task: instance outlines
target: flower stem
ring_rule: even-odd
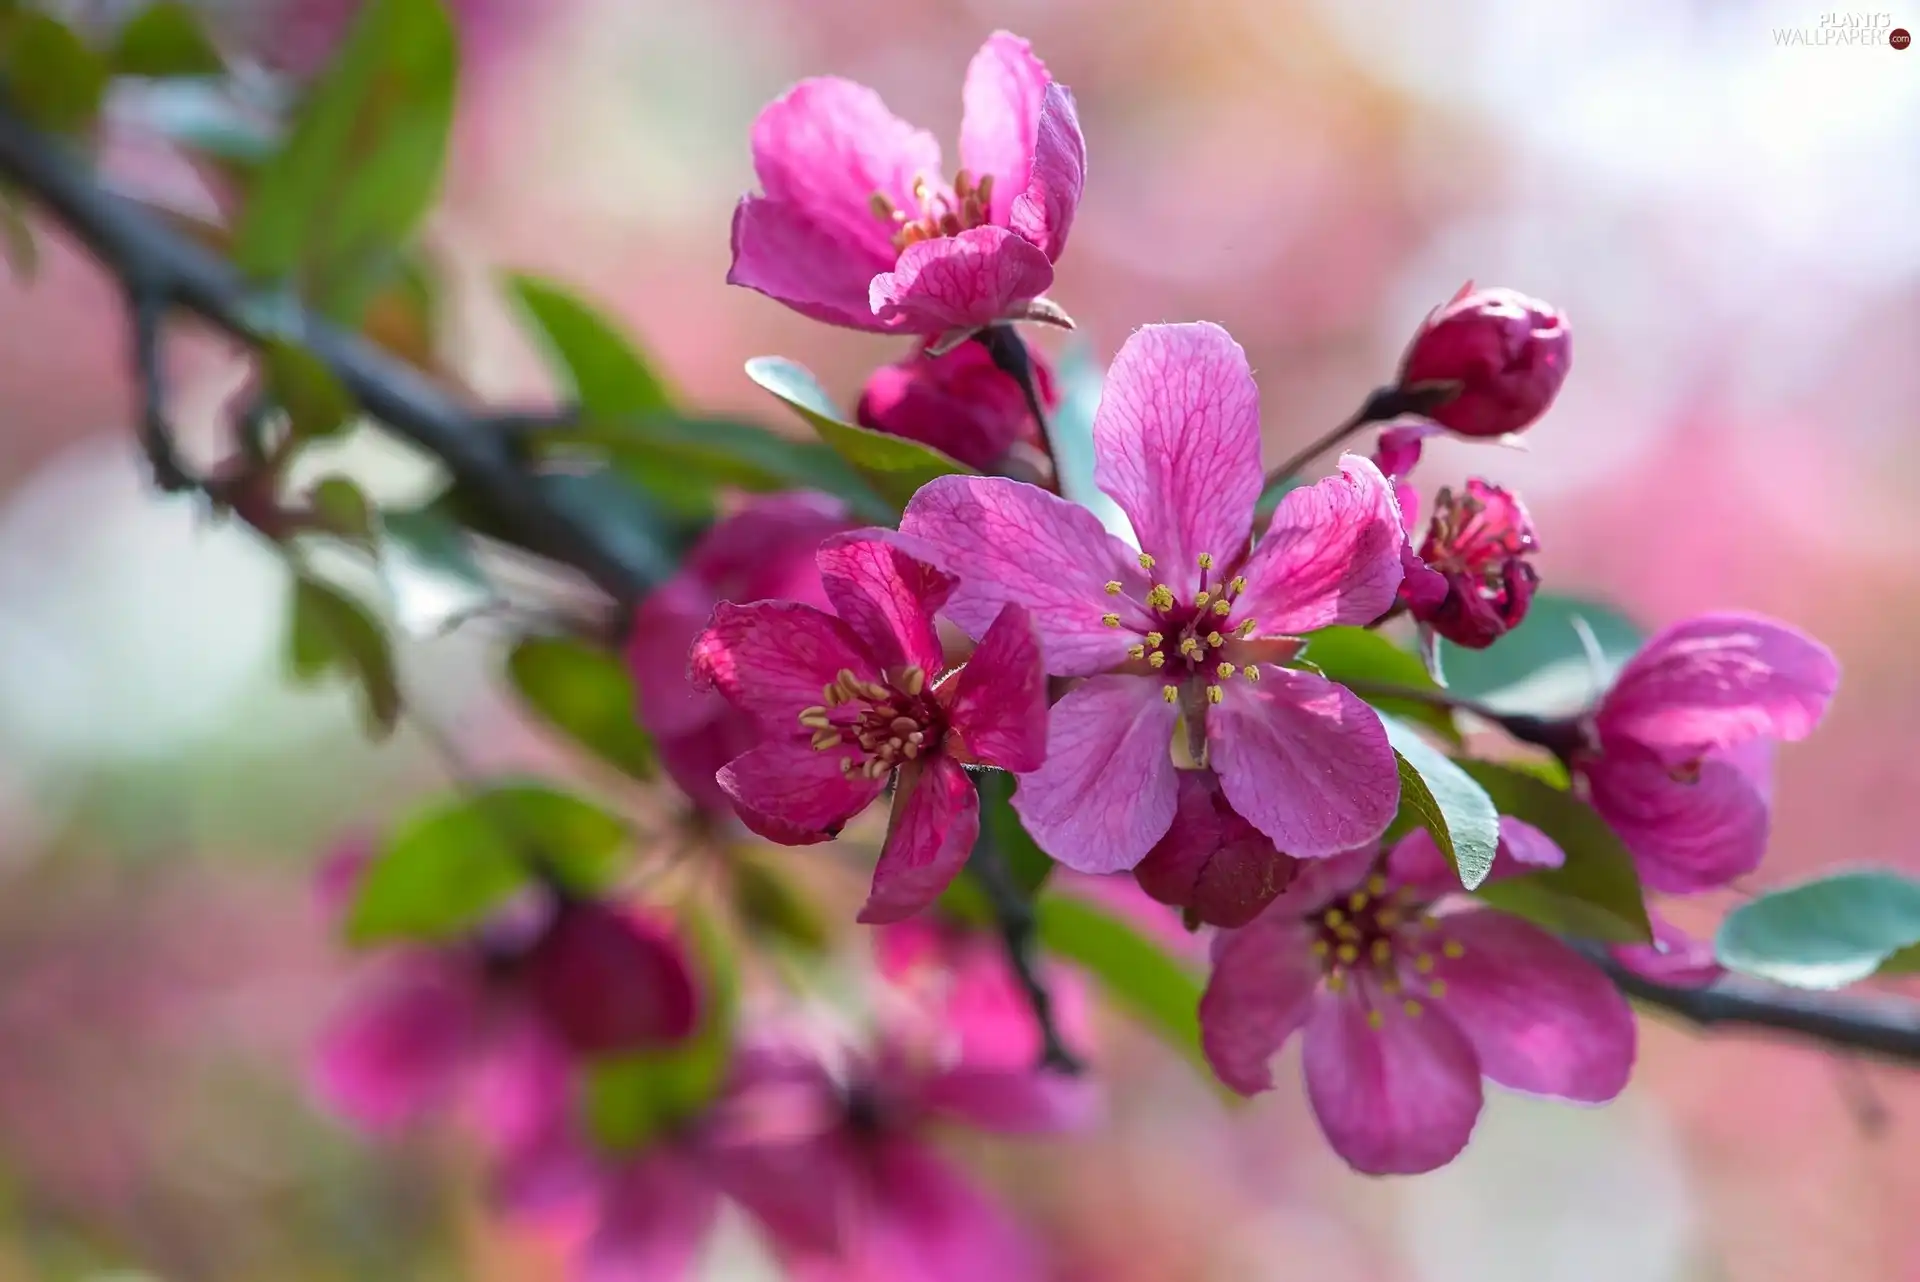
[[[975,338],[987,351],[997,368],[1006,373],[1018,383],[1040,435],[1043,450],[1052,468],[1054,489],[1058,490],[1060,468],[1051,433],[1051,429],[1035,378],[1031,356],[1023,340],[1011,324],[997,324],[979,331]]]
[[[1504,725],[1507,720],[1506,716],[1476,701],[1453,695],[1443,689],[1432,689],[1395,683],[1360,679],[1351,679],[1340,682],[1355,693],[1367,697],[1403,699],[1439,707],[1465,711],[1488,721]]]
[[[1317,457],[1368,425],[1390,421],[1401,416],[1423,414],[1448,398],[1453,392],[1452,388],[1439,389],[1429,386],[1406,388],[1395,385],[1376,388],[1350,417],[1290,457],[1267,474],[1263,488],[1270,488],[1291,478]]]
[[[1041,1067],[1073,1076],[1083,1072],[1083,1065],[1065,1045],[1055,1021],[1051,995],[1038,972],[1036,953],[1036,924],[1031,904],[1015,883],[1009,867],[983,822],[967,866],[985,894],[1014,972],[1028,1000],[1042,1037]]]

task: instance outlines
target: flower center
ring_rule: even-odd
[[[1536,551],[1538,541],[1531,528],[1500,520],[1483,500],[1473,494],[1457,495],[1445,487],[1436,495],[1433,519],[1421,550],[1421,560],[1442,573],[1460,574],[1481,579],[1487,587],[1497,587],[1507,560]]]
[[[797,718],[801,726],[811,732],[811,745],[817,751],[830,751],[850,745],[854,750],[839,761],[843,775],[876,779],[938,747],[946,728],[939,707],[928,693],[926,672],[917,665],[891,671],[884,682],[860,678],[849,669],[841,669],[834,681],[822,688],[823,703],[804,709]]]
[[[924,176],[916,177],[912,190],[918,213],[900,209],[885,192],[875,192],[870,198],[870,206],[876,218],[894,228],[893,243],[899,252],[920,241],[955,235],[990,222],[991,198],[994,179],[991,174],[981,176],[977,183],[964,168],[955,175],[951,191],[931,185]]]
[[[1221,703],[1224,683],[1238,676],[1257,683],[1262,663],[1287,663],[1303,646],[1292,638],[1258,638],[1257,619],[1231,617],[1248,580],[1219,571],[1214,555],[1202,552],[1197,559],[1200,576],[1191,598],[1182,600],[1171,586],[1154,578],[1143,601],[1122,597],[1145,616],[1141,641],[1128,649],[1132,662],[1124,670],[1161,675],[1166,681],[1162,693],[1169,704],[1179,701],[1181,683],[1192,678],[1205,690],[1208,703]],[[1108,612],[1101,617],[1106,627],[1123,627],[1122,615]],[[1124,585],[1115,580],[1104,585],[1108,596],[1123,597]],[[1151,574],[1157,562],[1150,554],[1140,553],[1139,564]]]
[[[1328,991],[1343,994],[1357,973],[1373,982],[1361,988],[1398,1001],[1399,1011],[1412,1019],[1424,1014],[1423,1002],[1408,992],[1409,985],[1423,985],[1426,993],[1435,999],[1446,995],[1445,981],[1431,977],[1437,965],[1436,953],[1452,960],[1465,955],[1463,943],[1440,936],[1439,919],[1427,913],[1417,891],[1407,886],[1390,893],[1386,878],[1376,874],[1345,897],[1337,899],[1307,920],[1316,933],[1310,949],[1320,962]],[[1394,1002],[1369,1003],[1368,1018],[1371,1027],[1382,1027]]]

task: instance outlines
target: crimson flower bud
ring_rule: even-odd
[[[1170,830],[1134,870],[1136,882],[1145,893],[1160,902],[1185,909],[1191,922],[1235,929],[1252,921],[1292,881],[1299,864],[1231,807],[1212,770],[1184,770],[1180,772],[1177,812]]]
[[[936,358],[920,350],[901,362],[881,367],[869,378],[857,407],[858,422],[865,427],[927,444],[976,469],[989,470],[1003,458],[1016,441],[1035,439],[1037,428],[1018,381],[998,367],[983,345],[970,341]],[[1044,407],[1051,410],[1057,402],[1051,372],[1038,352],[1028,349],[1036,387]]]
[[[1428,316],[1407,350],[1398,379],[1403,390],[1426,384],[1456,384],[1458,393],[1428,412],[1429,417],[1454,432],[1473,437],[1495,437],[1519,431],[1538,419],[1553,402],[1570,368],[1570,332],[1565,318],[1549,305],[1505,288],[1470,292],[1470,283],[1449,303]]]
[[[1462,497],[1445,488],[1436,496],[1433,520],[1419,551],[1419,572],[1410,564],[1401,597],[1413,617],[1456,644],[1476,650],[1487,646],[1523,621],[1539,576],[1526,559],[1539,549],[1531,519],[1517,496],[1478,479],[1471,479]]]
[[[684,947],[662,924],[628,910],[593,902],[562,903],[550,925],[526,958],[526,974],[535,1005],[567,1045],[582,1055],[604,1055],[670,1043],[690,1035],[696,1024],[698,999]]]

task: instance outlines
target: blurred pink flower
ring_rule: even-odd
[[[366,0],[272,0],[231,10],[223,23],[246,49],[266,66],[306,80],[323,70],[364,5]],[[540,9],[514,0],[446,0],[447,8],[458,29],[464,58],[469,65],[487,62],[511,47]]]
[[[1464,497],[1443,488],[1436,497],[1434,514],[1418,554],[1418,567],[1408,563],[1400,597],[1415,620],[1456,644],[1477,650],[1488,646],[1523,621],[1539,578],[1528,559],[1539,547],[1530,517],[1519,499],[1506,490],[1476,478],[1468,480]]]
[[[1017,441],[1034,439],[1037,428],[1018,382],[996,366],[990,354],[978,343],[965,343],[938,358],[918,350],[902,361],[879,368],[867,381],[857,409],[862,426],[925,443],[976,469],[991,470]],[[1028,353],[1043,408],[1051,409],[1056,403],[1050,369],[1036,350]]]
[[[964,864],[978,832],[978,802],[965,766],[980,763],[1017,771],[1039,767],[1045,751],[1046,683],[1037,640],[1024,608],[1001,609],[966,665],[946,681],[937,680],[945,664],[933,617],[951,589],[952,579],[887,542],[891,532],[876,530],[834,536],[817,553],[821,579],[837,615],[791,600],[719,606],[693,649],[694,682],[758,718],[766,739],[723,769],[718,778],[750,829],[785,845],[826,841],[877,797],[897,770],[891,823],[861,922],[899,921],[933,902]]]
[[[1583,736],[1591,742],[1572,752],[1569,763],[1596,808],[1633,851],[1643,882],[1658,892],[1685,893],[1714,888],[1757,867],[1765,851],[1769,825],[1770,741],[1797,741],[1813,731],[1838,685],[1839,667],[1830,650],[1797,629],[1759,616],[1711,613],[1676,624],[1656,635],[1627,663],[1592,714]]]
[[[839,78],[808,78],[762,111],[751,134],[754,166],[764,194],[744,196],[734,212],[730,282],[762,292],[815,319],[858,329],[935,336],[1017,319],[1065,320],[1040,298],[1050,286],[1085,183],[1086,153],[1071,94],[1055,82],[1025,40],[996,31],[975,55],[966,74],[960,171],[950,188],[943,182],[940,147],[930,135],[896,119],[873,90]]]
[[[1162,903],[1185,909],[1190,922],[1232,928],[1246,925],[1289,885],[1299,868],[1299,861],[1277,849],[1272,841],[1231,808],[1212,770],[1184,770],[1179,773],[1178,805],[1172,827],[1133,871],[1140,889]]]
[[[1653,930],[1653,940],[1650,944],[1614,945],[1608,949],[1614,959],[1635,973],[1657,982],[1684,987],[1704,987],[1717,981],[1726,971],[1717,962],[1712,941],[1694,938],[1650,909],[1648,914]]]
[[[718,603],[778,598],[825,606],[814,553],[822,539],[851,527],[843,506],[824,495],[797,493],[756,498],[713,526],[687,556],[678,573],[639,603],[625,654],[636,684],[639,720],[657,740],[662,761],[675,783],[699,806],[721,815],[730,812],[731,802],[714,777],[720,769],[759,740],[752,718],[714,694],[695,691],[688,681],[690,650]]]
[[[1372,848],[1306,866],[1293,886],[1248,927],[1216,936],[1213,973],[1200,1007],[1204,1051],[1223,1083],[1246,1095],[1273,1087],[1269,1061],[1297,1031],[1303,1037],[1303,1066],[1310,1103],[1333,1149],[1355,1169],[1369,1174],[1418,1173],[1446,1164],[1464,1148],[1481,1109],[1483,1076],[1509,1088],[1583,1102],[1609,1101],[1625,1086],[1635,1055],[1636,1029],[1628,1005],[1602,973],[1556,938],[1518,918],[1480,907],[1428,909],[1459,886],[1458,878],[1424,829],[1398,842],[1383,863]],[[1562,854],[1542,833],[1505,818],[1495,877],[1560,863]]]
[[[940,477],[922,488],[909,504],[900,527],[960,580],[944,611],[976,636],[1008,602],[1029,608],[1040,628],[1049,672],[1089,678],[1053,706],[1046,766],[1022,779],[1014,804],[1038,843],[1066,866],[1093,873],[1132,869],[1166,835],[1175,816],[1179,780],[1168,744],[1184,718],[1189,754],[1210,760],[1235,811],[1296,858],[1326,856],[1379,836],[1396,812],[1399,776],[1379,718],[1362,700],[1316,674],[1282,667],[1300,650],[1299,634],[1336,623],[1369,624],[1392,605],[1401,579],[1399,514],[1387,483],[1370,462],[1348,455],[1339,474],[1285,496],[1260,544],[1248,551],[1255,504],[1261,489],[1258,393],[1241,347],[1218,325],[1148,325],[1131,336],[1113,362],[1094,425],[1097,483],[1125,511],[1144,551],[1137,553],[1105,530],[1093,512],[1030,485],[994,477]]]
[[[1554,400],[1570,368],[1570,331],[1564,318],[1552,306],[1504,288],[1473,292],[1470,282],[1446,306],[1436,309],[1423,323],[1404,356],[1398,382],[1405,388],[1429,383],[1458,384],[1458,394],[1429,412],[1428,417],[1451,430],[1467,436],[1494,437],[1522,430],[1540,417]]]
[[[564,902],[525,959],[525,971],[532,1003],[574,1054],[585,1056],[609,1055],[671,1043],[691,1035],[697,1023],[698,996],[686,949],[681,940],[663,923],[631,909],[589,901]]]

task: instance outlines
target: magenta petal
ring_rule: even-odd
[[[925,545],[960,582],[943,612],[972,635],[982,637],[1008,602],[1026,606],[1040,635],[1048,671],[1060,675],[1090,675],[1123,664],[1139,632],[1103,626],[1102,615],[1126,608],[1103,590],[1106,582],[1118,580],[1142,598],[1149,587],[1132,550],[1105,530],[1092,512],[1033,486],[1007,479],[951,476],[931,480],[912,497],[901,520],[901,531]]]
[[[963,117],[960,134],[960,160],[975,182],[991,175],[993,182],[990,222],[1008,227],[1013,202],[1030,187],[1043,101],[1052,79],[1045,64],[1033,53],[1029,41],[1003,30],[991,34],[968,65],[963,91]]]
[[[413,1123],[432,1107],[449,1105],[454,1085],[478,1052],[483,1019],[482,994],[476,976],[451,957],[415,955],[394,958],[375,983],[338,1017],[323,1036],[313,1070],[318,1095],[335,1111],[368,1130],[383,1131]]]
[[[1664,893],[1685,894],[1718,887],[1757,868],[1765,852],[1770,817],[1764,795],[1735,763],[1717,755],[1706,758],[1691,781],[1678,780],[1660,761],[1622,747],[1609,752],[1586,768],[1592,804],[1631,850],[1645,886]]]
[[[1653,928],[1653,942],[1649,944],[1615,945],[1607,950],[1615,960],[1632,972],[1655,982],[1688,988],[1707,987],[1726,973],[1717,961],[1712,941],[1694,938],[1649,908],[1648,916]]]
[[[1157,557],[1156,576],[1184,599],[1199,582],[1198,555],[1209,554],[1224,568],[1237,560],[1245,547],[1262,481],[1260,461],[1259,396],[1243,350],[1224,329],[1209,323],[1144,326],[1130,336],[1112,362],[1095,417],[1096,484],[1125,510],[1141,548]]]
[[[736,205],[731,232],[732,260],[726,283],[755,290],[814,320],[855,329],[883,332],[888,328],[873,315],[869,287],[874,276],[892,266],[892,252],[880,258],[821,229],[795,206],[749,195]]]
[[[1399,776],[1394,756],[1377,713],[1346,688],[1311,673],[1269,666],[1258,683],[1232,681],[1222,703],[1209,707],[1207,727],[1212,763],[1234,808],[1281,849],[1299,858],[1317,858],[1358,847],[1379,837],[1393,819],[1399,802]]]
[[[985,225],[953,235],[920,241],[905,249],[893,270],[873,276],[868,295],[874,316],[889,329],[930,336],[956,329],[975,329],[1022,314],[1022,305],[1044,294],[1053,282],[1052,264],[1040,249],[1008,229]]]
[[[965,768],[943,753],[900,769],[888,836],[874,874],[870,895],[857,919],[868,924],[894,922],[912,916],[938,898],[966,862],[979,831],[978,802]]]
[[[851,1276],[896,1282],[1041,1282],[1045,1276],[1036,1247],[1002,1205],[931,1148],[917,1139],[890,1137],[879,1142],[870,1152],[863,1204],[849,1209],[847,1258],[857,1262],[857,1272],[847,1272],[847,1259],[796,1272],[802,1282],[838,1282]]]
[[[670,1044],[693,1033],[699,1001],[685,948],[664,925],[635,913],[590,901],[565,904],[527,958],[526,980],[542,1014],[571,1048],[583,1055],[603,1055]]]
[[[1131,676],[1096,676],[1067,694],[1051,711],[1046,763],[1038,771],[1021,776],[1012,804],[1036,842],[1052,857],[1078,872],[1107,873],[1131,869],[1169,829],[1176,809],[1178,783],[1169,748],[1178,710],[1162,698],[1159,683]]]
[[[818,549],[817,560],[823,586],[839,617],[858,635],[883,668],[918,666],[930,681],[945,665],[933,618],[953,589],[954,579],[886,541],[891,531],[857,530],[827,538]]]
[[[1807,736],[1818,722],[1838,685],[1839,664],[1827,648],[1795,628],[1753,615],[1704,615],[1669,627],[1649,641],[1623,669],[1596,716],[1603,738],[1629,738],[1652,749],[1670,762],[1763,736],[1793,741]]]
[[[1086,146],[1072,93],[1062,85],[1051,84],[1046,88],[1038,121],[1031,177],[1024,191],[1011,203],[1008,226],[1040,249],[1050,260],[1057,261],[1063,252],[1085,186],[1087,166]]]
[[[1322,970],[1310,951],[1313,934],[1299,917],[1268,912],[1247,927],[1217,935],[1213,950],[1213,970],[1199,1007],[1203,1050],[1215,1073],[1224,1084],[1245,1096],[1273,1088],[1270,1061],[1308,1018]]]
[[[1018,604],[1005,605],[963,668],[953,679],[954,691],[949,713],[951,726],[949,750],[969,760],[1020,773],[1037,770],[1045,760],[1048,717],[1047,682],[1039,641],[1027,610]]]
[[[1298,861],[1276,849],[1271,841],[1231,808],[1219,788],[1217,777],[1209,770],[1180,770],[1178,808],[1170,830],[1134,870],[1136,884],[1155,900],[1187,910],[1188,919],[1224,928],[1244,927],[1289,886],[1300,866]]]
[[[719,1209],[718,1193],[697,1166],[670,1148],[655,1148],[645,1154],[625,1159],[617,1170],[607,1176],[599,1223],[571,1273],[572,1282],[679,1282],[689,1275]]]
[[[803,739],[775,739],[736,759],[719,774],[719,783],[733,801],[742,820],[757,833],[781,844],[810,844],[832,839],[846,823],[883,791],[884,781],[842,774],[838,763],[849,754],[844,746],[820,752]]]
[[[1285,495],[1243,572],[1249,584],[1236,603],[1233,619],[1257,618],[1261,635],[1303,634],[1329,625],[1368,625],[1392,607],[1402,579],[1403,530],[1391,487],[1371,462],[1352,454],[1341,458],[1340,473]]]
[[[1459,956],[1442,955],[1434,975],[1446,986],[1437,1001],[1473,1045],[1483,1074],[1507,1088],[1591,1103],[1609,1101],[1625,1087],[1634,1061],[1636,1041],[1635,1019],[1625,999],[1599,969],[1535,925],[1494,910],[1476,910],[1445,916],[1439,928],[1448,940],[1462,945]]]
[[[730,800],[717,781],[718,772],[729,762],[758,745],[764,736],[756,719],[710,694],[701,697],[713,701],[719,714],[713,720],[687,734],[658,739],[657,745],[661,763],[675,784],[700,808],[721,814],[730,808]]]
[[[796,729],[798,714],[823,702],[823,687],[833,683],[844,668],[869,681],[880,676],[879,665],[850,627],[825,611],[793,602],[777,601],[740,605],[724,602],[717,606],[707,629],[696,639],[690,661],[695,687],[716,689],[734,705],[758,718],[763,726],[782,734]]]
[[[1366,1174],[1417,1174],[1446,1165],[1465,1147],[1484,1101],[1480,1067],[1471,1044],[1447,1016],[1428,1007],[1419,1016],[1405,1014],[1401,999],[1373,991],[1371,984],[1341,996],[1324,993],[1316,1000],[1304,1034],[1303,1066],[1310,1103],[1332,1147],[1350,1166]],[[1370,1025],[1369,1010],[1378,1012],[1380,1027]]]

